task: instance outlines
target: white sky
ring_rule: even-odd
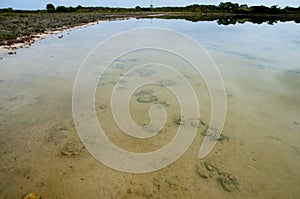
[[[4,8],[11,7],[15,9],[44,9],[46,4],[51,3],[55,5],[74,6],[80,5],[85,6],[99,6],[122,7],[133,7],[138,6],[147,7],[151,4],[151,0],[86,0],[82,1],[76,0],[0,0],[0,8]],[[225,0],[221,1],[217,0],[174,0],[152,0],[155,7],[166,6],[182,6],[194,4],[210,4],[217,5],[221,2],[225,2],[229,0]],[[283,7],[287,6],[300,7],[300,0],[288,0],[284,1],[276,0],[271,1],[269,0],[239,0],[233,1],[232,2],[241,4],[256,5],[264,5],[269,6],[274,5],[278,5],[283,8]]]

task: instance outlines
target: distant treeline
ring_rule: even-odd
[[[279,14],[296,13],[300,13],[300,5],[298,8],[290,7],[281,8],[276,5],[275,5],[268,7],[262,5],[260,6],[249,6],[245,4],[240,5],[237,3],[226,2],[226,3],[221,2],[218,6],[212,5],[199,5],[197,4],[191,5],[184,7],[169,7],[153,8],[152,10],[156,11],[171,12],[192,12],[213,13],[223,13],[244,14]]]
[[[52,4],[47,4],[44,10],[14,10],[11,8],[0,9],[0,14],[7,15],[12,15],[17,14],[21,15],[25,13],[51,14],[60,13],[68,13],[72,15],[81,14],[111,15],[124,15],[133,14],[137,15],[144,14],[149,16],[142,16],[145,18],[153,18],[176,19],[183,19],[195,22],[200,21],[216,21],[220,25],[225,25],[249,22],[260,24],[265,22],[269,24],[273,24],[279,21],[283,22],[288,21],[293,21],[300,24],[300,5],[298,8],[290,7],[281,8],[276,5],[268,7],[262,5],[260,6],[249,6],[245,4],[241,4],[228,2],[221,2],[218,6],[214,5],[200,5],[196,4],[183,7],[152,7],[154,6],[144,7],[137,6],[134,8],[122,8],[100,7],[84,7],[80,5],[75,7],[57,6],[56,7]]]
[[[289,7],[281,8],[275,5],[268,7],[262,5],[260,6],[249,6],[245,4],[238,5],[238,3],[224,2],[226,3],[221,2],[218,6],[214,5],[200,5],[196,4],[183,7],[143,7],[137,6],[134,8],[122,8],[100,7],[84,7],[80,5],[76,7],[72,7],[60,6],[55,7],[53,4],[47,4],[45,10],[36,10],[32,11],[24,10],[14,10],[11,8],[0,9],[0,12],[51,12],[49,13],[56,12],[68,13],[71,12],[110,12],[114,13],[118,12],[141,12],[139,11],[147,12],[151,11],[152,12],[183,12],[206,13],[221,13],[242,14],[246,14],[244,15],[251,14],[300,14],[300,6],[297,8],[293,7]]]
[[[216,14],[198,15],[192,15],[188,13],[183,14],[185,15],[170,15],[152,16],[151,18],[172,19],[183,19],[194,22],[203,21],[215,21],[220,25],[233,25],[239,23],[239,24],[243,24],[247,22],[250,22],[255,24],[259,24],[266,23],[270,25],[274,25],[278,22],[285,22],[292,21],[296,23],[300,23],[300,15],[253,15],[249,16],[245,15],[220,15]]]

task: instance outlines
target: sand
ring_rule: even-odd
[[[85,50],[83,43],[76,44],[70,40],[65,47],[53,42],[50,46],[41,45],[28,49],[21,54],[1,60],[0,87],[1,96],[0,101],[0,198],[21,198],[28,193],[34,192],[45,198],[197,198],[298,198],[300,194],[298,186],[300,177],[299,164],[300,147],[299,102],[299,79],[297,74],[254,69],[245,67],[249,60],[245,60],[236,55],[229,55],[213,50],[211,55],[219,66],[224,79],[227,92],[227,115],[223,134],[227,139],[220,140],[212,152],[203,161],[198,158],[199,147],[203,141],[207,124],[210,118],[210,106],[208,92],[202,80],[193,71],[187,70],[182,71],[195,88],[199,91],[198,96],[201,109],[201,122],[195,140],[189,149],[179,160],[167,167],[155,172],[140,174],[133,174],[121,172],[108,167],[98,161],[89,153],[80,140],[72,116],[72,92],[74,80],[77,70],[85,55],[75,47],[79,45]],[[171,93],[158,86],[149,86],[136,91],[130,102],[130,109],[133,120],[142,125],[149,123],[148,110],[150,105],[160,101],[166,108],[169,117],[162,133],[148,142],[130,138],[119,129],[113,120],[109,98],[113,86],[126,69],[127,64],[141,60],[127,57],[110,71],[96,92],[96,113],[101,124],[108,134],[107,135],[115,144],[132,151],[150,151],[162,147],[172,139],[178,126],[179,109],[178,102]],[[157,100],[140,103],[137,98],[142,94],[155,96]]]

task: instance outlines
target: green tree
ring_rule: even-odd
[[[279,5],[274,5],[270,7],[270,12],[273,14],[277,14],[281,12],[281,8],[279,7],[277,6]]]
[[[49,11],[54,11],[55,9],[54,5],[52,4],[48,4],[46,5],[46,9],[49,13]]]
[[[248,9],[248,5],[247,4],[243,4],[239,6],[241,7],[240,8],[244,9]]]
[[[65,13],[69,12],[69,9],[67,7],[63,6],[57,6],[56,11],[57,12],[61,12]]]
[[[237,3],[226,2],[226,3],[221,2],[218,7],[220,8],[218,9],[225,10],[233,10],[239,8],[239,4]]]
[[[141,9],[141,7],[140,6],[136,6],[135,9],[136,11],[140,11]]]

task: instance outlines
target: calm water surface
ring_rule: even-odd
[[[269,198],[300,198],[300,169],[300,64],[300,26],[293,23],[280,23],[272,26],[264,24],[256,25],[250,23],[227,26],[219,26],[214,22],[204,22],[194,23],[181,20],[140,20],[133,19],[124,21],[105,22],[86,28],[63,32],[64,37],[60,40],[57,35],[50,36],[44,40],[37,42],[29,48],[18,49],[16,56],[3,55],[0,64],[0,198],[19,198],[29,192],[34,191],[46,198]],[[72,115],[72,91],[76,73],[82,61],[98,43],[119,32],[141,27],[156,27],[169,28],[185,34],[201,44],[208,52],[218,67],[223,78],[226,89],[227,101],[227,114],[222,138],[211,153],[204,160],[199,160],[197,156],[206,126],[201,123],[195,140],[187,152],[173,164],[156,172],[144,174],[129,174],[116,171],[105,166],[93,158],[81,143],[74,126]],[[113,121],[109,96],[114,85],[129,64],[146,58],[144,54],[137,54],[132,57],[122,57],[122,65],[116,65],[106,72],[106,77],[96,91],[96,110],[99,121],[108,132],[108,137],[116,144],[131,151],[142,152],[159,149],[171,140],[178,126],[175,121],[180,115],[177,101],[171,93],[158,86],[151,85],[136,91],[151,90],[153,94],[167,110],[168,118],[166,125],[160,134],[150,142],[132,139],[124,136]],[[208,124],[211,112],[208,92],[202,79],[183,64],[177,66],[199,92],[197,93],[201,110],[201,120]],[[130,101],[130,111],[137,124],[144,125],[149,122],[148,110],[152,102],[142,103],[137,93]],[[167,59],[168,55],[152,53],[153,58],[160,56]],[[174,66],[181,62],[174,60]]]

